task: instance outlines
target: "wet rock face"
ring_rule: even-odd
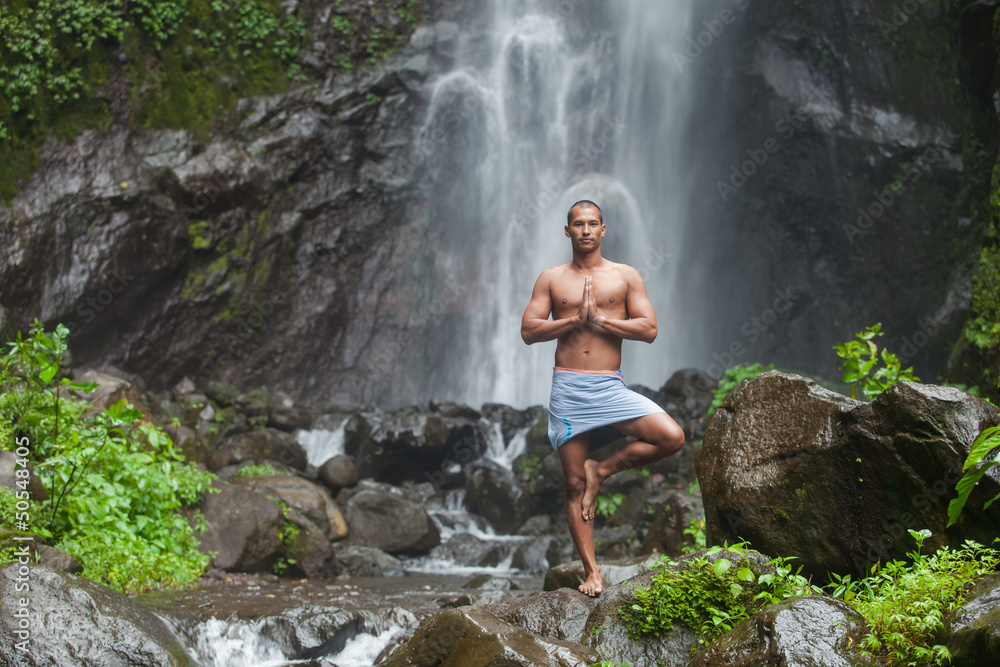
[[[538,593],[528,596],[509,598],[486,606],[485,609],[504,621],[540,636],[579,642],[583,641],[583,631],[588,617],[598,601],[576,590],[562,588],[557,590]]]
[[[350,532],[347,540],[350,544],[376,547],[392,554],[424,554],[440,543],[440,532],[433,521],[420,503],[395,491],[370,488],[363,488],[349,497],[346,503],[346,514]]]
[[[15,633],[21,629],[19,619],[13,616],[18,601],[26,594],[18,589],[18,563],[12,563],[0,570],[0,596],[4,601],[5,614],[0,615],[0,662],[7,665],[125,665],[137,667],[194,666],[180,644],[161,619],[122,594],[80,577],[60,573],[40,565],[31,565],[29,609],[27,652],[17,651],[16,644],[24,640]]]
[[[200,509],[211,529],[205,533],[196,533],[200,541],[199,548],[205,553],[213,551],[218,552],[211,565],[224,570],[250,572],[268,569],[278,556],[281,545],[279,534],[283,527],[284,521],[277,505],[267,496],[239,485],[231,485],[215,480],[212,487],[219,489],[220,493],[206,493]]]
[[[817,596],[807,596],[787,599],[777,604],[766,607],[752,617],[743,621],[696,656],[690,663],[690,667],[876,667],[877,662],[852,650],[868,631],[868,625],[860,614],[841,601]]]
[[[467,415],[451,416],[422,412],[413,407],[398,410],[361,412],[351,416],[345,427],[345,453],[354,459],[359,477],[371,477],[388,483],[399,484],[405,481],[428,482],[439,485],[445,480],[444,470],[452,463],[467,463],[477,458],[486,450],[486,440],[481,427]]]
[[[223,443],[222,447],[212,454],[209,468],[214,471],[218,471],[229,465],[249,461],[259,462],[266,460],[274,461],[293,468],[304,470],[307,464],[307,457],[305,451],[292,435],[276,429],[266,428],[251,431],[234,436]]]
[[[716,157],[692,168],[697,171],[694,218],[709,221],[685,248],[692,258],[714,256],[718,281],[730,290],[725,300],[706,292],[699,303],[706,309],[705,366],[717,379],[725,366],[747,360],[763,360],[827,377],[840,377],[831,346],[873,322],[882,321],[889,349],[904,354],[921,378],[941,375],[966,316],[968,265],[977,260],[982,243],[966,209],[953,207],[953,194],[963,190],[969,170],[988,171],[990,165],[963,163],[963,141],[970,105],[957,83],[954,51],[941,45],[953,43],[954,24],[945,3],[909,2],[905,10],[897,0],[873,0],[860,4],[717,0],[698,4],[701,16],[692,21],[691,39],[701,39],[702,21],[716,21],[720,34],[703,33],[709,44],[684,68],[683,75],[698,78],[696,144]],[[723,9],[731,12],[729,25],[717,23]],[[992,73],[992,61],[986,61],[979,77]],[[979,29],[989,34],[990,11]]]
[[[466,490],[466,506],[469,511],[482,515],[499,533],[514,534],[531,515],[534,508],[532,498],[527,489],[519,483],[514,473],[497,465],[485,464],[473,471]]]
[[[575,667],[581,664],[589,665],[600,659],[596,652],[577,643],[541,637],[504,622],[484,609],[466,606],[436,614],[422,622],[411,640],[391,654],[381,667],[415,667],[434,664],[459,665],[463,667],[486,667],[496,665],[515,667]]]
[[[906,529],[930,529],[933,535],[924,547],[958,546],[968,537],[988,544],[1000,529],[1000,507],[981,510],[984,502],[1000,491],[996,476],[982,479],[956,526],[946,529],[946,509],[971,444],[982,429],[998,422],[998,409],[957,389],[907,382],[897,384],[870,403],[857,402],[824,389],[802,377],[771,371],[740,385],[729,396],[711,422],[698,461],[709,542],[714,544],[746,538],[759,552],[796,556],[804,572],[823,578],[827,572],[863,572],[877,559],[904,558],[914,545]]]
[[[974,588],[963,605],[951,617],[948,630],[951,640],[946,644],[952,657],[951,664],[957,667],[977,667],[981,665],[1000,664],[1000,574],[987,574],[977,581]]]

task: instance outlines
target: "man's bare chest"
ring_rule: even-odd
[[[609,316],[625,317],[628,292],[628,285],[616,272],[609,275],[603,274],[595,275],[592,284],[593,294],[598,307]],[[554,313],[557,319],[572,315],[578,311],[583,299],[585,279],[582,275],[578,277],[569,278],[553,283],[550,290]]]

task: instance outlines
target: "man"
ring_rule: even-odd
[[[550,400],[549,438],[560,457],[565,479],[565,508],[573,541],[583,561],[586,580],[578,589],[591,596],[599,595],[604,585],[594,555],[593,524],[599,487],[610,476],[627,469],[651,463],[680,450],[684,442],[684,432],[660,406],[626,387],[620,368],[622,339],[652,342],[658,333],[655,314],[637,269],[602,258],[599,244],[606,231],[600,208],[589,199],[575,203],[569,210],[565,234],[571,241],[573,258],[571,262],[542,271],[534,286],[532,296],[522,318],[521,335],[526,344],[558,339]],[[589,452],[624,435],[637,438],[624,449],[601,462],[589,458]]]

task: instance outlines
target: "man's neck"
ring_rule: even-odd
[[[586,253],[582,253],[575,250],[571,266],[578,270],[585,271],[593,270],[602,264],[603,260],[599,249]]]

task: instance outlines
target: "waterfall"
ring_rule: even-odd
[[[469,267],[468,331],[455,333],[463,341],[449,341],[455,359],[442,392],[473,406],[491,400],[519,407],[547,403],[556,341],[526,346],[519,336],[520,320],[536,278],[543,269],[571,260],[571,248],[563,230],[569,204],[585,197],[601,204],[608,232],[602,244],[603,257],[639,268],[658,318],[659,336],[653,345],[625,342],[622,365],[627,381],[659,388],[673,370],[696,361],[697,341],[685,333],[695,312],[678,313],[683,287],[679,282],[683,233],[687,224],[690,169],[683,149],[694,80],[674,60],[689,33],[695,0],[602,3],[567,0],[563,3],[494,1],[488,32],[480,39],[468,38],[452,71],[434,81],[427,121],[420,135],[427,142],[435,130],[448,138],[447,150],[438,150],[425,167],[435,212],[450,252],[461,254]],[[443,260],[436,268],[438,281],[455,280],[456,267]]]

